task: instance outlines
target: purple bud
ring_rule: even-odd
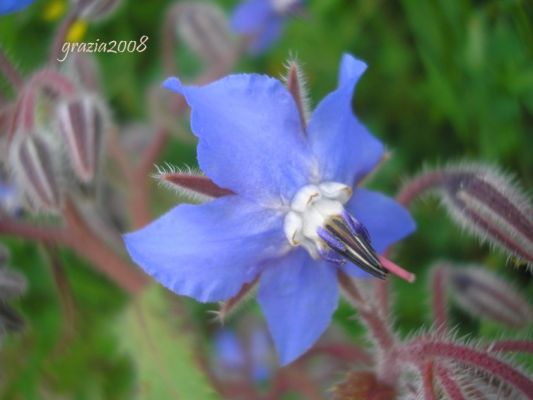
[[[25,195],[33,208],[48,212],[56,212],[61,208],[62,196],[58,180],[58,175],[54,163],[58,160],[52,156],[52,145],[43,137],[19,133],[10,147],[9,151],[11,171],[19,187]]]
[[[232,38],[226,17],[222,10],[213,4],[198,2],[185,2],[178,5],[172,12],[175,13],[175,29],[180,39],[199,56],[201,60],[209,66],[227,66],[231,64],[235,58],[236,50],[235,44]]]
[[[468,231],[518,257],[522,258],[528,262],[533,264],[533,209],[526,196],[512,184],[512,180],[495,169],[490,167],[478,165],[472,165],[448,168],[443,182],[444,203],[453,218]]]
[[[533,264],[533,208],[528,198],[520,188],[514,183],[512,178],[500,172],[497,168],[480,164],[460,164],[450,166],[440,170],[427,171],[407,183],[398,196],[400,203],[407,205],[417,198],[429,192],[440,194],[444,205],[448,210],[452,218],[468,232],[513,256],[523,259],[529,264]]]
[[[72,0],[74,7],[76,7],[78,15],[83,19],[90,21],[99,21],[106,18],[110,16],[114,13],[121,3],[121,0]]]
[[[64,138],[71,163],[76,176],[84,183],[89,183],[94,180],[100,161],[102,152],[104,131],[105,131],[105,120],[103,108],[97,100],[90,96],[83,96],[74,98],[59,104],[57,108],[57,114],[59,129]]]
[[[459,268],[449,268],[449,285],[453,298],[461,307],[475,316],[489,319],[513,328],[524,328],[533,321],[533,310],[526,298],[517,292],[516,288],[505,282],[482,267],[461,267]]]

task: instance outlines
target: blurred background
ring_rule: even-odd
[[[281,39],[263,55],[241,57],[233,71],[283,75],[286,58],[296,54],[306,72],[313,106],[336,85],[339,60],[344,51],[368,62],[369,68],[357,88],[353,103],[357,114],[391,152],[391,157],[367,185],[393,196],[407,178],[429,166],[436,166],[459,160],[474,160],[492,163],[511,173],[529,192],[533,182],[533,3],[525,0],[435,0],[429,1],[309,0],[305,12],[289,20]],[[20,334],[4,336],[0,354],[0,399],[130,399],[146,381],[139,383],[136,362],[142,364],[151,349],[137,346],[130,326],[122,314],[132,305],[129,296],[67,249],[55,255],[61,260],[59,267],[37,244],[3,235],[1,242],[11,250],[11,267],[23,273],[28,281],[28,293],[11,303],[27,322]],[[141,53],[96,54],[104,95],[116,124],[144,123],[149,117],[148,91],[166,77],[161,65],[161,35],[164,16],[172,2],[156,0],[144,2],[124,0],[115,13],[102,21],[78,26],[79,41],[137,40],[147,34],[147,50]],[[414,285],[394,279],[397,295],[394,303],[397,327],[403,335],[430,324],[426,270],[435,259],[480,263],[516,282],[529,296],[533,294],[532,276],[523,268],[512,268],[507,257],[465,235],[449,220],[437,201],[418,202],[413,211],[419,230],[397,248],[395,261],[418,275]],[[206,364],[217,357],[217,327],[206,312],[214,307],[182,298],[169,312],[151,317],[176,322],[175,335],[158,337],[176,363],[159,363],[163,371],[153,375],[189,385],[188,395],[178,394],[175,398],[202,399],[192,393],[209,384],[204,375],[190,370],[190,351],[193,341],[206,349]],[[44,64],[55,32],[66,11],[66,0],[39,0],[24,11],[0,17],[0,45],[25,77]],[[451,312],[460,334],[496,338],[507,332],[494,323],[476,320],[454,307]],[[158,162],[182,166],[196,166],[194,140],[176,136],[165,149]],[[364,331],[352,317],[353,309],[342,303],[330,335],[358,343]],[[250,331],[263,320],[253,301],[228,324],[230,329]],[[154,217],[182,200],[153,182],[150,187]],[[178,47],[175,58],[186,80],[196,76],[200,64],[188,48]],[[238,2],[226,0],[216,2],[229,15]],[[11,88],[0,76],[0,87],[9,93]],[[187,121],[175,121],[187,130]],[[531,368],[532,360],[524,359]]]

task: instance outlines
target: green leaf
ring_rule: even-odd
[[[217,398],[204,373],[199,367],[193,354],[194,344],[189,333],[179,328],[184,326],[176,312],[172,312],[164,289],[155,286],[146,290],[137,298],[132,301],[119,326],[119,334],[121,338],[121,342],[135,363],[138,375],[138,399],[191,399],[200,400]]]

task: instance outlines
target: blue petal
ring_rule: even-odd
[[[362,76],[366,70],[367,66],[365,62],[359,60],[348,54],[343,54],[339,70],[339,83],[338,88],[339,88],[345,85],[355,85]]]
[[[292,251],[285,257],[266,266],[261,276],[258,297],[258,301],[264,313],[280,359],[281,364],[286,365],[300,356],[314,344],[329,325],[333,313],[337,307],[338,302],[337,269],[329,263],[313,261],[305,250],[298,249]]]
[[[243,34],[255,34],[261,31],[267,22],[276,13],[273,7],[271,1],[259,0],[249,0],[241,3],[235,10],[231,18],[231,26],[235,32]]]
[[[0,15],[9,14],[23,9],[27,7],[35,1],[36,0],[4,0],[0,1]]]
[[[250,338],[252,377],[255,382],[263,382],[268,380],[272,374],[272,358],[271,353],[273,349],[266,328],[266,327],[262,329],[258,328],[254,329]]]
[[[219,186],[230,189],[244,196],[266,204],[279,204],[281,199],[290,200],[298,189],[308,182],[311,155],[309,147],[302,132],[298,112],[293,98],[279,81],[265,76],[252,74],[232,75],[202,87],[185,87],[176,77],[165,80],[164,87],[184,95],[192,109],[191,118],[191,127],[193,132],[200,140],[198,147],[198,159],[201,169]]]
[[[351,186],[372,170],[381,159],[383,152],[383,146],[358,120],[355,116],[352,109],[352,96],[356,84],[366,67],[364,63],[348,55],[344,55],[341,63],[339,77],[340,83],[338,88],[327,96],[318,106],[312,115],[308,129],[309,138],[314,152],[318,160],[319,171],[321,180],[329,180],[341,182]]]
[[[223,367],[234,369],[239,369],[244,367],[246,363],[246,355],[237,335],[232,331],[228,329],[224,329],[216,333],[214,342],[217,361],[221,363]]]
[[[411,233],[416,229],[416,225],[414,221],[407,210],[394,200],[379,193],[370,191],[363,189],[356,189],[352,197],[345,207],[356,218],[366,227],[369,233],[372,245],[378,253],[382,253],[387,247],[403,238]]]
[[[279,215],[262,208],[237,196],[226,196],[201,205],[179,205],[144,228],[124,236],[124,241],[132,259],[159,282],[178,294],[192,297],[202,302],[225,300],[237,293],[244,283],[250,282],[257,276],[259,264],[269,258],[277,256],[286,241],[282,226],[282,220]]]

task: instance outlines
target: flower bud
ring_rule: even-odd
[[[62,195],[58,180],[58,175],[54,164],[55,160],[52,154],[52,147],[45,138],[37,135],[18,134],[9,149],[10,165],[18,187],[22,190],[32,206],[36,209],[51,212],[57,211],[61,207],[62,199]]]
[[[175,10],[176,14],[175,24],[178,37],[191,49],[199,56],[199,58],[209,66],[214,65],[227,65],[233,60],[235,53],[235,45],[232,39],[227,20],[223,12],[213,4],[198,2],[181,3]]]
[[[23,275],[13,271],[9,271],[8,269],[4,268],[0,268],[0,300],[6,300],[12,298],[17,297],[21,295],[26,291],[27,287],[27,282]]]
[[[73,6],[77,8],[78,13],[81,18],[90,21],[99,21],[108,17],[113,14],[121,3],[121,0],[73,0]]]
[[[498,323],[514,328],[524,328],[533,321],[533,310],[526,298],[519,294],[515,288],[489,272],[483,267],[449,268],[449,284],[453,298],[463,309],[475,316],[490,319]]]
[[[74,53],[69,55],[68,59],[63,63],[65,75],[73,82],[80,83],[81,87],[92,92],[96,93],[100,91],[100,77],[98,67],[94,57],[90,54],[78,53]]]
[[[512,183],[512,179],[491,167],[476,164],[450,167],[444,170],[439,187],[443,195],[443,202],[456,222],[475,235],[510,254],[523,259],[529,263],[533,263],[533,208],[525,195]]]
[[[103,109],[97,100],[90,96],[83,96],[71,99],[58,105],[57,110],[57,114],[59,129],[65,141],[67,150],[75,175],[79,178],[81,182],[87,184],[94,180],[100,162],[103,144],[104,128],[104,113]]]

